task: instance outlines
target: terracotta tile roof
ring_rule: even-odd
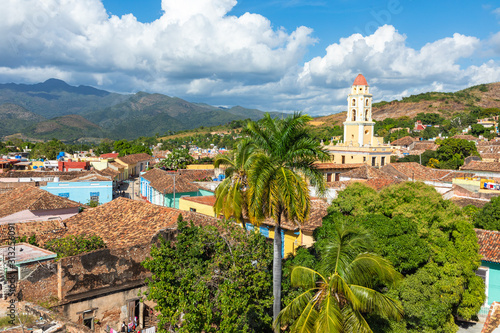
[[[474,198],[462,197],[455,197],[457,196],[450,198],[449,200],[453,202],[457,205],[462,208],[466,206],[471,205],[481,208],[487,203],[490,201],[488,200],[478,199]]]
[[[123,169],[124,169],[126,168],[122,165],[116,162],[108,162],[108,165],[110,165],[118,169],[118,170]]]
[[[134,154],[121,157],[117,158],[119,160],[124,163],[129,164],[127,165],[132,165],[142,161],[149,161],[153,159],[153,157],[148,154],[144,153],[140,153],[138,154]]]
[[[96,171],[100,174],[106,177],[111,177],[109,178],[113,179],[119,175],[121,173],[118,171],[113,169],[108,167],[108,168],[102,170]]]
[[[49,240],[60,237],[65,233],[65,228],[63,222],[59,220],[50,220],[46,221],[34,221],[22,223],[16,223],[14,224],[16,235],[19,237],[36,235],[37,242],[42,246]],[[9,224],[2,224],[0,227],[0,244],[8,243],[9,239],[8,233],[9,231]]]
[[[416,139],[410,136],[406,136],[391,142],[391,145],[396,146],[407,146],[416,141],[418,141],[418,139]]]
[[[102,172],[98,171],[94,171],[84,176],[80,177],[70,180],[72,182],[91,181],[112,181],[112,178],[108,176],[106,176],[99,174]]]
[[[366,78],[361,74],[358,74],[354,81],[353,85],[361,85],[368,86]]]
[[[189,175],[173,173],[168,172],[157,168],[153,168],[145,173],[141,177],[149,181],[150,181],[150,186],[162,193],[173,193],[174,189],[174,174],[175,176],[175,190],[177,193],[194,192],[199,190],[199,187],[195,184],[191,182]]]
[[[88,171],[70,171],[66,172],[60,171],[12,171],[12,170],[8,172],[0,174],[0,178],[29,178],[52,177],[59,177],[60,181],[70,180],[87,175],[92,172]]]
[[[438,146],[437,144],[433,142],[423,141],[415,141],[412,145],[411,149],[414,150],[437,150]]]
[[[175,227],[178,215],[181,213],[186,220],[191,220],[197,225],[216,225],[216,219],[199,213],[182,211],[180,210],[156,205],[145,202],[135,201],[121,197],[92,209],[87,210],[64,221],[67,227],[66,235],[99,235],[105,242],[109,248],[130,247],[134,245],[145,244],[149,243],[154,235],[162,229]]]
[[[480,247],[479,252],[482,256],[482,260],[491,262],[500,263],[500,231],[493,231],[489,230],[475,229],[476,234],[478,239],[478,243]]]
[[[478,152],[481,154],[485,153],[496,154],[500,154],[500,145],[491,145],[489,146],[484,146],[478,147]]]
[[[82,206],[81,204],[62,197],[57,196],[33,186],[26,185],[0,195],[0,218],[25,210],[51,210],[78,207]]]
[[[389,186],[395,184],[402,182],[401,180],[388,178],[373,178],[366,181],[366,185],[367,185],[377,191],[379,191],[384,188]]]
[[[484,160],[494,160],[495,162],[499,162],[500,160],[500,154],[498,153],[480,153],[481,158]]]
[[[418,163],[414,162],[403,162],[399,163],[392,163],[385,166],[380,169],[387,173],[397,177],[403,180],[431,181],[444,182],[451,182],[453,178],[457,177],[470,176],[470,174],[464,173],[456,172],[452,170],[448,170],[434,169],[423,166]]]
[[[323,217],[327,215],[327,209],[329,205],[324,201],[320,199],[311,199],[311,207],[310,216],[308,220],[299,227],[294,223],[290,221],[284,217],[282,219],[282,228],[288,230],[297,230],[301,229],[305,231],[313,231],[322,225],[322,221]],[[263,224],[274,227],[275,223],[273,219],[264,219]]]
[[[358,179],[370,179],[375,178],[394,179],[395,177],[379,169],[377,169],[368,165],[363,164],[361,167],[357,168],[341,174],[341,177],[348,177]]]
[[[185,200],[202,204],[212,206],[212,208],[215,204],[216,198],[215,196],[194,196],[190,197],[182,197],[183,200]]]
[[[319,170],[324,170],[331,169],[338,170],[353,169],[361,167],[365,165],[366,164],[361,163],[351,164],[328,163],[314,163],[314,166]]]
[[[492,333],[497,332],[497,328],[499,328],[500,326],[500,302],[493,302],[490,306],[490,308],[486,319],[482,329],[480,333]]]
[[[471,141],[475,141],[479,140],[478,138],[471,135],[455,135],[452,137],[450,138],[457,139],[462,139]]]
[[[473,160],[459,169],[463,170],[480,171],[500,172],[500,163],[498,162],[491,162],[475,161]]]
[[[106,154],[102,154],[98,157],[105,159],[109,159],[113,158],[113,159],[118,157],[119,153],[108,153]]]

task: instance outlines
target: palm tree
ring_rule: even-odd
[[[243,220],[243,215],[247,207],[247,202],[245,193],[248,186],[247,177],[247,171],[250,167],[251,161],[251,155],[254,148],[248,139],[244,139],[238,143],[234,152],[231,156],[223,155],[216,156],[214,160],[214,168],[222,166],[226,167],[225,172],[226,177],[216,189],[215,192],[216,199],[214,207],[214,211],[217,217],[222,213],[225,218],[234,217],[245,229],[245,224]]]
[[[331,242],[323,247],[319,271],[299,266],[292,269],[291,280],[293,286],[302,288],[304,291],[282,310],[274,325],[279,327],[280,322],[293,322],[290,327],[290,332],[373,332],[363,317],[361,313],[374,313],[398,320],[402,318],[403,312],[400,306],[392,299],[373,289],[379,283],[390,285],[395,283],[401,279],[401,275],[394,269],[389,261],[373,253],[366,252],[368,248],[369,238],[367,234],[337,223],[335,234]]]
[[[252,223],[258,226],[265,218],[272,218],[274,222],[273,293],[273,316],[275,320],[281,309],[282,243],[281,230],[282,217],[299,225],[308,219],[311,207],[308,183],[317,187],[319,193],[325,193],[325,185],[323,174],[316,169],[314,165],[316,161],[328,160],[330,156],[321,147],[319,143],[308,136],[306,125],[313,118],[297,113],[284,119],[273,119],[266,113],[264,118],[258,122],[249,122],[246,131],[252,143],[255,147],[253,151],[250,166],[247,173],[248,181],[247,197],[248,203],[248,214]]]

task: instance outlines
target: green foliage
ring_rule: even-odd
[[[389,261],[376,254],[369,252],[371,248],[371,240],[369,235],[358,227],[348,227],[341,222],[329,229],[328,237],[320,246],[317,242],[314,248],[318,249],[321,259],[317,265],[319,269],[317,271],[305,266],[295,266],[291,273],[291,284],[301,290],[300,294],[289,302],[287,306],[282,310],[278,319],[274,324],[290,324],[290,332],[373,332],[363,317],[364,313],[373,313],[400,321],[403,315],[401,306],[389,297],[380,292],[383,286],[392,286],[401,279],[401,275],[395,271]]]
[[[270,270],[272,259],[272,248],[263,236],[254,232],[249,233],[232,222],[222,222],[216,227],[197,227],[181,219],[178,225],[178,234],[175,242],[162,241],[160,246],[151,248],[151,258],[143,262],[143,266],[152,272],[152,278],[148,281],[149,287],[148,299],[153,300],[157,303],[156,309],[160,312],[158,328],[159,332],[270,332],[271,330],[272,278]]]
[[[132,154],[146,153],[151,155],[151,150],[149,149],[149,145],[144,142],[140,142],[140,140],[132,141],[128,141],[124,139],[116,141],[113,144],[114,149],[112,149],[118,153],[120,157]]]
[[[0,319],[0,328],[2,328],[15,327],[15,326],[19,327],[21,321],[25,327],[28,326],[32,325],[36,323],[37,317],[33,315],[21,314],[16,314],[14,321],[14,325],[12,325],[12,320],[13,320],[10,316],[2,317]]]
[[[167,155],[167,157],[159,162],[155,167],[162,168],[169,170],[186,169],[187,165],[192,163],[194,159],[192,157],[189,153],[189,149],[177,149],[173,150],[171,154]]]
[[[476,235],[467,215],[453,203],[445,200],[432,187],[416,182],[408,182],[398,185],[389,187],[376,194],[364,185],[351,186],[339,193],[339,197],[333,201],[329,214],[323,221],[323,226],[314,232],[319,243],[328,236],[331,229],[341,221],[353,225],[361,225],[368,230],[374,238],[374,247],[376,252],[388,258],[397,270],[404,274],[405,278],[400,287],[388,289],[388,293],[398,298],[402,304],[405,312],[404,327],[399,324],[370,317],[370,323],[376,323],[377,331],[404,332],[456,332],[453,316],[459,316],[469,319],[475,315],[484,301],[484,285],[475,275],[475,271],[480,265]],[[347,199],[350,205],[344,204]]]
[[[486,138],[491,139],[494,137],[494,134],[490,132],[492,130],[489,128],[485,128],[483,125],[479,124],[473,124],[471,127],[471,134],[475,136],[479,136],[481,135]]]
[[[56,252],[59,258],[66,257],[88,252],[107,247],[101,237],[93,235],[94,236],[78,236],[70,235],[63,238],[55,239],[51,240],[45,244],[45,248],[50,251]]]
[[[418,113],[416,117],[415,116],[415,121],[420,121],[425,125],[439,125],[443,123],[444,120],[445,119],[438,114],[434,113]]]
[[[429,163],[430,159],[437,159],[437,152],[432,150],[427,150],[420,155],[408,155],[404,157],[397,160],[397,162],[411,162],[420,163],[420,161],[422,165],[427,166]]]
[[[500,231],[500,197],[494,197],[489,202],[485,204],[483,208],[478,211],[473,215],[473,219],[475,227],[482,229],[491,230],[496,230]]]
[[[21,237],[19,237],[18,242],[21,243],[26,242],[30,244],[35,246],[39,246],[37,241],[35,233],[29,237],[25,235]]]
[[[443,140],[437,140],[436,143],[440,146],[437,150],[437,157],[439,161],[439,167],[443,169],[457,169],[463,165],[465,158],[472,155],[479,156],[475,143],[464,139],[447,138]]]

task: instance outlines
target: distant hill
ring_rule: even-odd
[[[23,132],[24,135],[30,138],[42,139],[49,140],[53,138],[63,139],[67,141],[73,141],[83,137],[98,138],[105,138],[107,134],[101,127],[91,122],[79,115],[64,115],[66,116],[57,117],[49,120],[43,121],[28,127]]]
[[[500,108],[500,82],[495,83],[484,84],[468,88],[460,91],[447,93],[441,92],[431,92],[413,95],[389,102],[383,101],[373,104],[373,119],[379,121],[389,118],[396,119],[405,116],[413,118],[419,113],[434,113],[439,114],[445,118],[450,118],[455,114],[461,112],[469,112],[471,108],[477,107],[486,108]],[[338,125],[342,125],[346,117],[346,111],[331,115],[314,118],[314,126]]]
[[[28,122],[10,121],[0,125],[0,138],[15,133],[35,139],[57,138],[66,141],[88,138],[134,139],[140,136],[150,136],[167,132],[192,129],[202,126],[209,127],[227,123],[233,120],[248,119],[259,120],[265,113],[254,109],[247,109],[239,106],[231,108],[223,108],[201,103],[191,103],[182,99],[159,94],[152,94],[141,92],[131,95],[122,95],[86,86],[75,87],[56,79],[50,79],[45,82],[31,85],[23,84],[0,84],[0,104],[14,105],[36,116]],[[8,116],[0,114],[0,123]],[[78,121],[83,121],[82,126],[78,126]],[[273,112],[274,117],[281,114]]]
[[[0,84],[0,104],[7,103],[15,104],[21,106],[30,111],[40,115],[46,118],[51,118],[64,115],[75,114],[101,109],[117,104],[127,99],[130,95],[124,95],[113,93],[87,86],[71,86],[63,81],[56,79],[50,79],[45,82],[31,85],[10,83],[6,84]]]
[[[460,91],[447,93],[439,92],[429,92],[402,98],[402,100],[397,101],[373,103],[373,119],[378,120],[382,120],[386,118],[391,118],[395,119],[403,116],[407,116],[413,118],[419,113],[436,113],[446,118],[450,118],[453,114],[464,111],[467,111],[474,107],[489,108],[500,108],[500,82],[495,83],[484,84],[468,88]]]
[[[0,105],[0,137],[9,135],[20,132],[25,128],[29,126],[45,120],[45,118],[39,115],[29,111],[22,107],[21,106],[9,103],[5,103]]]
[[[159,94],[151,94],[140,92],[131,97],[126,101],[108,108],[83,114],[83,116],[99,125],[114,139],[124,138],[129,139],[141,136],[150,136],[156,133],[162,134],[170,130],[175,131],[197,128],[201,126],[208,127],[227,123],[233,120],[245,119],[249,118],[257,120],[263,117],[265,112],[237,107],[229,109],[224,109],[204,104],[191,103],[182,99]]]

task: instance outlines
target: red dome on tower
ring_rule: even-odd
[[[361,85],[368,86],[368,84],[365,77],[361,74],[358,74],[358,75],[354,81],[353,85]]]

